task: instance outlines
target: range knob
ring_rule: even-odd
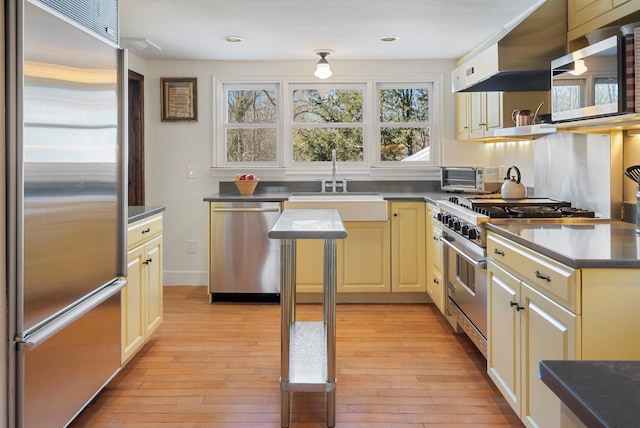
[[[453,229],[456,231],[460,231],[462,226],[462,222],[461,221],[456,219],[453,223]]]
[[[454,217],[450,216],[449,217],[447,220],[447,226],[451,228],[454,228],[454,223],[455,225],[456,219]]]
[[[441,213],[437,213],[437,216],[436,217],[439,222],[442,222],[443,214]]]
[[[478,238],[480,233],[478,229],[474,227],[475,228],[470,228],[468,232],[468,238],[472,240],[474,240]]]
[[[470,230],[470,226],[467,224],[463,224],[461,228],[461,233],[463,236],[467,236],[469,234]]]

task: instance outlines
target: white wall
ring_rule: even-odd
[[[212,155],[213,113],[213,76],[270,76],[277,78],[311,76],[315,61],[291,62],[152,61],[144,61],[130,54],[129,68],[145,76],[145,131],[146,205],[166,205],[164,216],[165,272],[165,285],[207,285],[207,205],[202,201],[203,197],[217,192],[219,180],[229,180],[236,171],[229,171],[226,177],[209,168]],[[455,142],[455,97],[450,91],[450,72],[454,66],[454,60],[421,60],[417,61],[377,61],[331,62],[334,81],[363,78],[374,75],[396,77],[440,74],[443,82],[438,95],[442,100],[443,152],[439,154],[439,164],[489,165],[488,151],[483,143]],[[160,122],[160,77],[197,77],[198,122]],[[197,254],[187,254],[186,244],[191,239],[197,240]],[[186,173],[188,163],[196,167],[195,179],[188,179]]]

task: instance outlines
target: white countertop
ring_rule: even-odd
[[[347,237],[347,233],[337,209],[285,209],[267,235],[273,239],[343,239]]]

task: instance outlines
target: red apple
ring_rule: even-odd
[[[246,180],[255,180],[258,178],[253,174],[249,174],[246,176]]]

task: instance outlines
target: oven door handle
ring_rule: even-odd
[[[454,251],[460,256],[477,268],[482,269],[486,269],[487,264],[486,259],[483,258],[479,260],[476,260],[470,256],[466,254],[462,248],[454,241],[450,241],[444,237],[440,237],[440,241]]]

